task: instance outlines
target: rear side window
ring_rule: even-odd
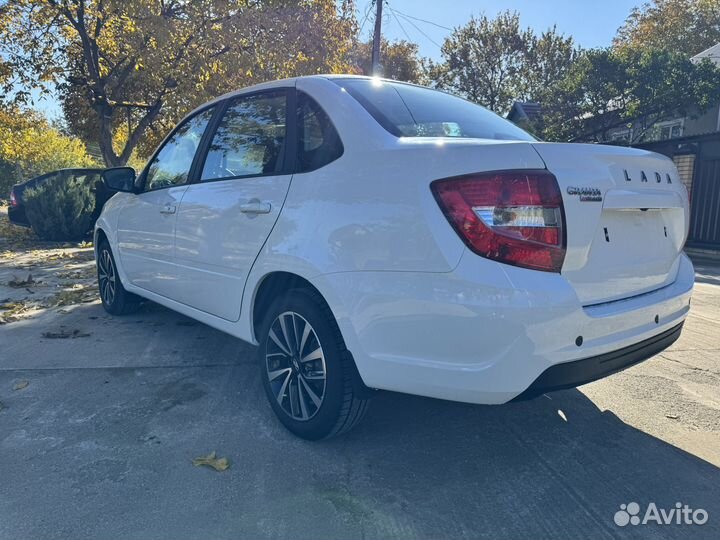
[[[329,117],[317,102],[304,93],[298,91],[298,147],[297,164],[298,172],[308,172],[319,168],[333,161],[342,155],[344,149],[340,138]]]
[[[283,167],[283,160],[286,135],[286,92],[275,92],[242,96],[232,101],[225,112],[209,147],[200,181],[205,181],[246,176],[281,174]]]
[[[354,98],[388,131],[397,137],[455,137],[533,141],[533,137],[518,127],[481,106],[443,92],[413,85],[372,79],[331,79],[337,84],[342,87]]]

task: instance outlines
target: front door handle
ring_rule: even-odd
[[[252,200],[248,202],[240,205],[239,208],[241,212],[249,214],[266,214],[271,212],[271,204],[268,202],[261,202],[257,200]]]
[[[160,209],[160,213],[165,214],[174,214],[176,211],[176,206],[171,204],[166,204]]]

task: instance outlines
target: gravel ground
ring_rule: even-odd
[[[92,296],[92,252],[87,248],[37,245],[27,238],[10,241],[0,233],[0,300],[38,304],[0,325],[0,539],[61,538],[65,539],[318,538],[719,538],[720,530],[720,265],[700,261],[692,310],[680,341],[657,357],[605,380],[531,401],[500,406],[474,406],[383,392],[375,399],[364,422],[347,436],[315,444],[293,438],[275,420],[262,392],[253,347],[151,303],[129,317],[108,317]],[[671,510],[677,502],[708,511],[709,519],[705,525],[615,525],[613,516],[630,501]],[[214,451],[231,465],[223,472],[193,465],[191,460]],[[12,278],[26,278],[25,271],[43,283],[24,287],[7,286]],[[60,304],[57,295],[80,288]],[[56,253],[71,253],[70,257],[54,259]]]

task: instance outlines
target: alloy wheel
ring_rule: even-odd
[[[112,258],[109,250],[105,249],[100,254],[98,265],[98,280],[101,297],[106,305],[111,305],[114,300],[116,292],[116,279],[117,279]]]
[[[307,421],[317,414],[325,398],[326,384],[326,365],[322,346],[314,329],[306,319],[297,313],[290,311],[286,311],[277,316],[270,326],[266,343],[265,358],[267,375],[272,392],[277,402],[286,414],[296,421]]]

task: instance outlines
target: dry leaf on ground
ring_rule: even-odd
[[[217,458],[215,450],[208,455],[196,458],[192,461],[194,466],[208,466],[213,468],[218,471],[224,471],[229,468],[230,464],[227,458]]]
[[[34,280],[31,274],[29,274],[26,280],[22,280],[13,275],[13,280],[8,282],[8,286],[14,288],[23,288],[39,283]]]
[[[23,380],[18,382],[13,385],[13,390],[18,391],[16,390],[21,390],[25,388],[29,385],[29,381],[25,380]]]
[[[42,333],[42,337],[49,339],[64,339],[73,338],[71,339],[88,337],[92,334],[83,332],[78,329],[75,329],[71,331],[64,329],[62,329],[56,332],[51,331],[47,331]]]

